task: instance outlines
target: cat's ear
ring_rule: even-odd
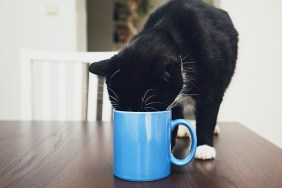
[[[112,67],[111,68],[112,62],[111,64],[111,59],[108,59],[104,60],[90,64],[89,69],[90,72],[97,75],[102,76],[108,76],[110,74]]]

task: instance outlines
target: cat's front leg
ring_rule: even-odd
[[[178,105],[179,106],[175,106],[172,110],[172,118],[173,120],[178,119],[182,119],[184,118],[183,113],[183,111],[182,106]],[[176,138],[178,130],[178,125],[177,128],[176,126],[172,132],[171,148],[173,149],[174,146],[176,142]]]
[[[214,147],[213,146],[213,137],[214,133],[219,109],[222,99],[210,99],[212,98],[206,99],[201,99],[203,98],[196,100],[196,130],[198,142],[197,144],[198,146],[196,151],[195,158],[204,160],[208,159],[212,159],[216,157],[216,151]]]

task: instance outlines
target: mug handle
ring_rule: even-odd
[[[190,136],[190,141],[192,142],[190,151],[188,155],[183,159],[178,159],[174,157],[172,153],[171,154],[171,162],[176,165],[181,166],[185,165],[191,162],[194,157],[196,151],[197,145],[197,139],[195,131],[194,132],[192,124],[188,121],[184,119],[176,119],[171,121],[171,133],[175,127],[180,124],[186,126],[188,129],[190,133],[191,137]]]

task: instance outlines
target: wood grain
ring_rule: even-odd
[[[233,187],[267,188],[270,187],[277,188],[282,187],[282,150],[275,146],[238,123],[220,123],[221,129],[221,134],[215,137],[215,146],[217,150],[217,156],[215,160],[203,161],[195,160],[190,164],[184,167],[172,166],[172,174],[167,178],[162,180],[151,182],[128,182],[113,177],[112,172],[112,128],[110,123],[93,122],[14,122],[0,121],[0,187],[93,187],[97,188],[120,187],[138,187],[142,188],[151,187],[220,187],[224,188]],[[178,157],[183,157],[188,153],[189,139],[178,139],[174,154]]]

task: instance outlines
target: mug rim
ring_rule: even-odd
[[[172,111],[170,110],[158,111],[146,112],[142,112],[128,111],[124,111],[113,109],[114,114],[115,113],[128,114],[153,114],[164,113],[168,113]]]

